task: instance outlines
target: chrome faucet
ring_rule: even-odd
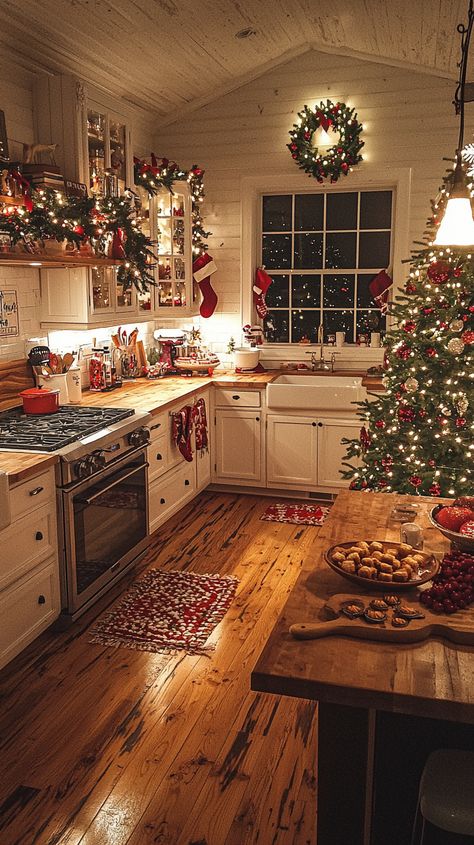
[[[318,326],[317,337],[317,341],[319,345],[319,357],[317,357],[315,352],[305,352],[311,355],[311,365],[312,371],[329,371],[334,372],[334,368],[336,352],[332,351],[330,361],[326,361],[324,358],[324,328],[322,324]]]

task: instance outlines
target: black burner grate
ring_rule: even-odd
[[[67,406],[61,406],[57,412],[47,415],[27,415],[20,409],[15,408],[0,413],[0,449],[20,451],[50,452],[58,450],[73,442],[77,441],[132,415],[136,412],[132,409],[114,408],[98,408]]]

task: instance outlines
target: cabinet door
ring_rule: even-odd
[[[229,482],[235,481],[239,483],[250,484],[261,481],[261,419],[258,411],[216,410],[215,442],[216,466],[216,481]]]
[[[320,418],[320,424],[317,429],[318,435],[318,486],[336,487],[340,488],[349,487],[350,481],[343,480],[340,474],[342,463],[346,455],[347,447],[341,443],[342,438],[358,437],[361,425],[361,421],[330,418]],[[350,461],[355,463],[355,458]]]
[[[88,273],[86,268],[50,268],[41,270],[41,318],[43,323],[83,323],[88,321]]]
[[[165,187],[158,192],[152,204],[152,223],[151,230],[157,241],[158,262],[156,271],[158,278],[155,293],[155,308],[162,316],[194,313],[195,307],[192,280],[192,225],[191,221],[192,203],[188,184],[184,182],[175,182],[172,195]]]
[[[269,484],[278,486],[304,489],[314,487],[317,482],[317,466],[318,428],[316,419],[307,417],[267,415],[267,480]]]

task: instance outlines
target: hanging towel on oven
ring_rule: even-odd
[[[178,412],[172,414],[172,435],[174,442],[185,459],[189,462],[193,461],[192,444],[193,416],[193,408],[190,406],[186,406]]]
[[[193,412],[195,429],[195,435],[196,449],[201,452],[201,454],[208,451],[208,439],[207,420],[205,400],[201,397],[195,404]]]

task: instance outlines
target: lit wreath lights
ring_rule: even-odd
[[[337,182],[341,175],[345,175],[363,159],[359,152],[365,144],[360,138],[363,127],[358,121],[356,111],[343,103],[333,103],[328,99],[325,105],[322,101],[314,110],[305,105],[298,115],[298,119],[290,133],[291,142],[287,145],[292,157],[301,169],[321,183],[328,177],[332,183]],[[332,139],[331,132],[337,137]]]

